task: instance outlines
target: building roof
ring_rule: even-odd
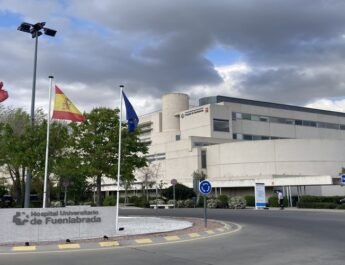
[[[318,109],[309,108],[298,106],[276,103],[260,101],[246,99],[230,97],[223,96],[217,95],[218,96],[204,97],[199,99],[199,106],[224,102],[235,103],[249,105],[264,107],[294,111],[304,112],[318,114],[328,115],[340,117],[345,117],[345,113]]]

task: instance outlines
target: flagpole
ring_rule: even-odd
[[[123,85],[120,85],[120,105],[119,124],[119,141],[118,146],[119,144],[118,151],[118,161],[117,180],[117,190],[116,209],[116,215],[115,226],[117,232],[119,229],[118,225],[119,209],[119,199],[120,195],[119,191],[120,187],[120,178],[121,160],[121,149],[122,131],[122,97]]]
[[[48,175],[48,163],[49,157],[49,140],[50,130],[50,126],[51,104],[51,100],[52,82],[53,76],[49,76],[49,104],[48,109],[47,128],[47,134],[46,145],[45,162],[45,166],[44,183],[43,202],[43,208],[46,208],[47,194]]]

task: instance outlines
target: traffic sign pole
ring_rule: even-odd
[[[207,226],[207,198],[206,198],[208,195],[212,190],[212,186],[210,182],[206,180],[204,180],[199,183],[199,191],[204,197],[204,217],[205,229]]]
[[[206,196],[204,196],[204,223],[206,229],[207,227],[207,203]]]

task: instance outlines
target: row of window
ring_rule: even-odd
[[[250,120],[254,121],[267,122],[285,124],[313,127],[322,128],[332,129],[345,130],[345,125],[343,124],[336,124],[332,123],[320,122],[304,120],[285,118],[266,116],[257,115],[245,113],[232,112],[232,119],[235,120]]]
[[[234,134],[233,135],[233,139],[240,140],[266,140],[283,139],[288,139],[286,138],[281,137],[265,136],[257,135],[241,134],[236,133]]]

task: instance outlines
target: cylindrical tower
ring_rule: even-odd
[[[182,111],[187,110],[189,107],[189,96],[185,94],[179,93],[170,93],[172,94],[167,94],[162,97],[162,126],[163,132],[178,130],[180,129],[180,125],[179,116],[177,116],[178,113]]]

